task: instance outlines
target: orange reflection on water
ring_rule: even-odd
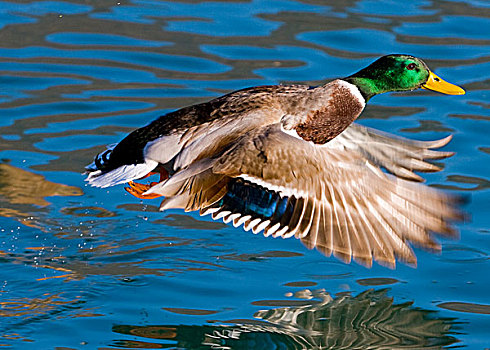
[[[77,187],[56,183],[46,180],[44,176],[16,167],[6,163],[0,163],[0,216],[14,218],[20,223],[26,226],[43,230],[44,225],[35,213],[40,211],[51,203],[44,198],[52,196],[79,196],[83,195],[83,191]]]
[[[56,183],[46,180],[44,176],[4,163],[0,164],[0,196],[3,196],[10,204],[30,204],[42,207],[51,204],[44,198],[51,196],[79,196],[83,195],[83,191],[77,187]]]
[[[19,317],[30,318],[34,316],[43,315],[48,313],[62,306],[74,303],[78,301],[77,299],[67,300],[59,295],[61,294],[50,294],[46,293],[40,298],[20,298],[12,299],[0,302],[0,317]]]

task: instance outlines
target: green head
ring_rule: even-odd
[[[367,67],[352,75],[344,79],[358,87],[366,100],[377,94],[395,91],[410,91],[419,88],[423,88],[432,90],[447,94],[465,94],[464,90],[456,86],[444,81],[429,70],[428,66],[421,60],[410,55],[392,54],[380,58]]]

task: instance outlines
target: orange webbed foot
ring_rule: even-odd
[[[128,183],[129,187],[125,187],[126,191],[136,197],[142,199],[152,199],[156,198],[161,197],[161,195],[155,194],[149,194],[145,195],[144,193],[152,187],[160,182],[165,180],[169,178],[169,173],[161,166],[156,169],[158,171],[152,171],[140,178],[140,180],[156,174],[160,174],[160,178],[159,182],[152,182],[148,185],[137,183],[130,181]]]
[[[153,182],[147,185],[133,182],[134,181],[129,181],[131,182],[128,182],[129,187],[125,187],[125,190],[129,193],[138,198],[143,199],[152,199],[157,198],[162,196],[158,194],[149,194],[145,195],[144,193],[148,190],[153,186],[157,184],[157,182]]]

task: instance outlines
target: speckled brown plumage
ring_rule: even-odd
[[[183,133],[205,124],[210,124],[218,120],[224,120],[237,117],[245,113],[249,113],[257,109],[274,110],[280,119],[283,108],[289,108],[283,104],[291,103],[297,107],[301,106],[297,101],[307,97],[302,94],[311,87],[304,85],[273,85],[248,88],[236,91],[206,102],[182,108],[159,117],[149,124],[132,132],[113,149],[108,160],[101,169],[108,171],[127,164],[140,163],[144,160],[143,148],[150,142],[167,135]]]
[[[299,136],[305,140],[313,142],[317,144],[323,144],[333,139],[349,126],[363,110],[364,106],[359,100],[352,98],[352,92],[348,89],[344,87],[339,87],[333,91],[327,105],[317,110],[314,110],[309,113],[306,121],[296,126],[295,129]]]

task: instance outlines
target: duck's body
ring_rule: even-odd
[[[324,144],[339,134],[359,116],[365,106],[365,102],[357,87],[342,80],[335,80],[325,85],[313,88],[306,85],[282,85],[254,87],[236,91],[208,102],[183,108],[160,117],[148,125],[133,132],[110,151],[110,156],[96,164],[98,172],[91,173],[89,181],[94,186],[105,187],[127,182],[141,177],[147,174],[160,164],[172,173],[184,168],[197,159],[213,157],[250,131],[274,124],[280,124],[286,132],[294,132],[307,141]]]
[[[427,232],[452,233],[446,221],[458,217],[449,197],[435,190],[393,176],[414,180],[422,179],[412,171],[432,171],[440,169],[423,160],[448,157],[452,153],[429,150],[445,145],[450,138],[433,142],[419,142],[397,138],[353,123],[361,113],[367,101],[377,93],[396,90],[381,84],[373,85],[366,69],[346,79],[338,79],[318,87],[299,85],[262,86],[240,90],[204,103],[184,108],[161,117],[148,125],[133,132],[117,145],[98,156],[89,168],[89,184],[104,187],[130,182],[130,192],[141,198],[165,197],[160,209],[181,208],[188,210],[200,210],[201,214],[212,213],[214,217],[255,232],[263,230],[265,235],[300,238],[310,248],[315,247],[329,256],[332,252],[346,262],[353,258],[370,266],[372,258],[393,267],[396,257],[413,264],[417,261],[406,240],[431,248],[438,247]],[[143,177],[157,169],[168,178],[150,186],[135,184],[131,181]],[[389,61],[415,60],[424,69],[424,63],[410,56],[391,55]],[[405,90],[428,85],[429,71],[418,86],[398,89]],[[380,167],[387,169],[392,175],[381,172]],[[400,70],[414,70],[401,66]]]

